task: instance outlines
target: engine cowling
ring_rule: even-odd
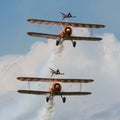
[[[54,91],[60,92],[61,90],[61,85],[59,83],[55,83],[54,86]]]
[[[65,33],[67,36],[71,36],[72,32],[72,31],[71,27],[66,27],[65,29]]]
[[[59,34],[62,38],[66,38],[71,36],[72,32],[72,28],[70,27],[67,27],[63,28],[61,33]]]

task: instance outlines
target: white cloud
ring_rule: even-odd
[[[48,61],[49,56],[53,50],[54,48],[53,42],[49,42],[49,45],[43,43],[37,42],[32,47],[29,53],[25,55],[17,55],[1,56],[0,59],[0,101],[1,110],[0,111],[0,119],[3,120],[23,120],[28,118],[28,116],[30,116],[30,120],[34,115],[37,115],[37,109],[42,105],[39,103],[41,98],[36,96],[37,97],[31,96],[23,96],[17,93],[17,89],[24,87],[24,84],[25,83],[19,82],[16,78],[19,76],[33,76],[38,77],[41,71],[41,67]],[[25,86],[26,88],[27,86],[27,85]]]
[[[49,46],[43,43],[37,42],[32,46],[31,50],[28,54],[24,55],[14,55],[4,56],[0,58],[0,77],[1,81],[0,88],[0,94],[5,93],[12,90],[16,90],[16,86],[17,82],[16,77],[21,76],[38,76],[41,70],[40,67],[42,67],[45,62],[51,53],[53,49],[53,45],[52,43],[48,43],[50,44]]]
[[[103,37],[103,41],[99,42],[88,42],[84,41],[77,42],[76,48],[73,48],[70,42],[65,41],[64,46],[59,53],[60,48],[55,47],[55,41],[51,41],[47,45],[43,43],[38,42],[33,45],[29,53],[25,55],[12,55],[0,57],[0,94],[2,99],[0,99],[0,107],[5,109],[1,112],[3,118],[7,120],[9,117],[4,116],[7,110],[9,112],[15,110],[12,106],[16,106],[16,110],[16,114],[11,117],[11,119],[24,120],[30,116],[31,120],[38,118],[37,112],[42,109],[37,107],[37,106],[41,107],[43,103],[45,97],[32,96],[26,95],[24,97],[14,92],[13,97],[9,98],[5,96],[11,96],[10,91],[16,91],[20,86],[21,88],[22,83],[17,81],[16,78],[18,76],[46,76],[50,75],[48,72],[48,67],[60,68],[61,72],[65,72],[65,78],[91,78],[95,80],[95,82],[90,84],[84,85],[83,88],[84,91],[92,91],[93,93],[92,95],[83,97],[67,97],[67,100],[65,104],[63,104],[60,98],[55,98],[55,114],[54,118],[59,120],[60,119],[68,119],[70,118],[74,120],[79,119],[85,120],[89,119],[91,120],[97,119],[110,119],[110,117],[117,120],[119,117],[118,112],[111,111],[116,108],[116,104],[120,105],[119,100],[120,99],[119,95],[120,87],[119,89],[120,79],[120,53],[120,43],[113,34],[105,34],[101,37]],[[84,31],[84,35],[89,35],[88,31]],[[54,51],[58,51],[55,54]],[[81,31],[78,30],[82,35]]]

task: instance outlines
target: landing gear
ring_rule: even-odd
[[[56,46],[58,46],[60,42],[58,39],[56,42]]]
[[[63,97],[61,93],[61,97],[64,104],[66,101],[66,97]]]
[[[76,45],[76,41],[73,41],[71,38],[71,41],[73,45],[74,48]]]
[[[46,97],[46,102],[50,101],[49,100],[49,97]]]
[[[66,97],[63,97],[62,99],[64,104],[66,101]]]
[[[77,46],[76,45],[76,41],[73,42],[73,47]]]

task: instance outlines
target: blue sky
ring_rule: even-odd
[[[91,23],[96,23],[105,24],[106,28],[99,31],[100,32],[106,32],[115,34],[115,36],[119,39],[120,37],[119,32],[119,28],[120,22],[119,24],[120,19],[119,8],[119,4],[120,2],[117,0],[105,0],[107,1],[101,0],[102,1],[94,0],[89,1],[85,0],[68,1],[60,0],[61,1],[56,0],[52,0],[50,4],[48,3],[51,1],[46,0],[42,1],[36,0],[35,1],[31,0],[25,0],[27,1],[22,0],[20,1],[16,0],[8,1],[6,0],[1,2],[0,7],[0,12],[1,16],[0,23],[1,28],[0,31],[0,38],[1,42],[0,47],[0,55],[23,53],[25,53],[29,51],[30,47],[35,41],[40,39],[36,39],[31,38],[25,34],[29,31],[32,31],[38,28],[36,25],[32,25],[26,22],[27,19],[30,18],[46,19],[55,20],[61,20],[61,17],[59,13],[61,11],[67,13],[67,12],[71,12],[72,14],[77,16],[77,18],[73,20],[74,22]]]
[[[78,119],[85,120],[120,120],[120,98],[119,93],[120,89],[119,84],[120,86],[120,40],[119,27],[120,18],[119,9],[120,1],[116,0],[74,0],[76,1],[70,0],[42,0],[18,0],[13,0],[9,1],[5,0],[0,3],[0,12],[1,16],[0,23],[0,109],[0,120],[49,120],[44,117],[48,115],[50,120],[52,120],[50,115],[54,114],[53,116],[53,120],[63,120],[70,119],[74,120]],[[58,68],[65,73],[64,78],[90,78],[95,80],[93,83],[83,86],[83,91],[91,91],[93,95],[82,97],[67,97],[67,100],[65,104],[63,104],[60,98],[56,96],[55,100],[54,105],[48,104],[45,103],[45,96],[38,96],[22,95],[17,93],[17,89],[28,89],[28,85],[16,80],[16,77],[21,76],[48,77],[50,76],[49,67]],[[71,42],[64,42],[63,46],[57,47],[55,45],[55,41],[39,38],[29,37],[26,33],[30,31],[38,31],[50,33],[53,32],[58,33],[61,27],[47,26],[49,27],[35,25],[27,22],[27,19],[31,18],[44,19],[57,20],[61,20],[60,11],[65,12],[65,13],[70,12],[77,17],[69,21],[86,23],[105,24],[106,26],[105,28],[98,30],[93,30],[94,34],[93,35],[101,36],[104,39],[100,42],[82,42],[84,41],[77,42],[76,48],[73,48]],[[75,34],[88,36],[91,33],[86,29],[77,29],[73,28]],[[47,90],[49,85],[43,84],[32,84],[33,89],[42,90]],[[63,90],[67,90],[71,89],[71,86],[63,85]],[[72,89],[76,90],[80,89],[78,84],[72,87]],[[52,106],[52,113],[48,112],[50,106]]]

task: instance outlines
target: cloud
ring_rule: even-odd
[[[94,111],[89,117],[90,120],[94,120],[98,119],[99,120],[103,119],[110,120],[114,120],[112,119],[116,120],[120,119],[120,114],[119,116],[120,108],[120,103],[115,103],[117,104],[114,104],[107,106],[106,107],[101,104],[100,106],[102,106],[102,107],[96,110],[97,109],[92,110]]]
[[[116,109],[116,115],[118,116],[113,115],[115,111],[108,109],[110,108],[114,108],[115,109],[114,105],[119,103],[120,96],[118,95],[120,90],[119,86],[120,82],[120,54],[120,41],[115,38],[114,34],[105,33],[107,34],[103,34],[103,41],[99,42],[77,42],[77,46],[74,50],[70,45],[65,45],[63,54],[61,55],[65,57],[65,58],[62,62],[62,59],[59,65],[60,65],[65,72],[65,76],[75,78],[91,78],[95,80],[94,83],[92,83],[88,85],[84,85],[83,91],[92,91],[93,94],[89,96],[82,97],[78,97],[76,98],[78,102],[72,97],[68,98],[68,102],[72,101],[73,102],[68,105],[63,107],[59,107],[56,109],[64,109],[64,112],[59,113],[55,114],[55,118],[62,116],[62,119],[67,119],[68,115],[62,115],[67,112],[68,112],[70,116],[68,117],[74,120],[79,119],[85,120],[90,119],[88,120],[93,120],[93,116],[97,116],[97,119],[106,119],[114,118],[116,119],[120,117],[119,116]],[[75,108],[75,111],[71,109],[71,108]],[[83,102],[82,104],[80,103]],[[112,114],[111,116],[109,115]]]
[[[55,97],[55,114],[54,119],[74,119],[72,120],[80,119],[84,120],[105,119],[115,118],[115,119],[119,118],[118,112],[116,112],[120,110],[115,106],[119,105],[119,99],[120,99],[119,95],[120,87],[119,89],[120,80],[119,82],[120,76],[120,53],[120,43],[114,35],[114,34],[105,33],[100,37],[103,37],[103,40],[99,42],[77,41],[77,45],[75,49],[70,42],[65,41],[62,48],[55,47],[55,41],[49,40],[48,44],[37,42],[33,45],[28,53],[24,55],[16,55],[0,56],[0,80],[1,78],[0,85],[0,104],[1,108],[0,113],[1,118],[7,120],[23,120],[28,119],[33,120],[37,118],[42,109],[44,104],[43,102],[45,97],[24,95],[21,95],[16,92],[18,88],[26,88],[28,85],[24,86],[24,83],[16,80],[16,76],[33,76],[37,77],[50,76],[48,69],[50,67],[60,68],[61,71],[65,73],[64,78],[91,78],[95,80],[93,83],[84,85],[82,91],[91,91],[93,94],[89,96],[71,97],[67,97],[67,101],[64,105],[59,97]],[[84,35],[89,36],[89,32],[79,29],[75,31],[76,36],[78,33],[81,34],[83,33]],[[63,85],[63,90],[68,90],[72,88],[66,88],[66,85]],[[79,85],[75,85],[75,89],[79,91]],[[44,85],[40,85],[40,89],[45,87]],[[16,111],[15,114],[9,114],[14,111]],[[113,109],[117,109],[115,114]],[[37,87],[38,90],[38,84]]]
[[[0,76],[1,80],[0,89],[0,94],[5,93],[12,90],[16,90],[16,84],[19,82],[16,79],[16,77],[21,76],[37,76],[39,75],[41,70],[40,68],[44,66],[42,65],[46,62],[50,55],[52,50],[53,50],[53,46],[52,43],[48,43],[52,45],[49,46],[43,43],[37,42],[31,48],[30,52],[25,55],[12,55],[4,56],[0,58]]]
[[[46,104],[42,110],[40,111],[42,112],[38,112],[38,119],[43,120],[52,120],[54,111],[54,99],[51,100],[47,103]],[[40,113],[41,113],[41,114],[40,115]],[[35,118],[35,120],[36,120],[36,119]]]
[[[23,120],[29,117],[28,116],[32,117],[31,118],[35,115],[37,115],[37,111],[34,110],[38,110],[38,105],[40,108],[40,99],[42,100],[40,97],[28,96],[21,95],[17,93],[17,89],[23,88],[22,87],[22,85],[25,89],[26,87],[28,88],[26,84],[24,87],[24,83],[20,82],[16,79],[19,76],[32,76],[37,77],[41,73],[42,69],[41,69],[48,60],[54,48],[53,41],[52,43],[50,40],[49,45],[43,43],[37,42],[32,46],[30,52],[24,55],[15,55],[1,56],[0,59],[0,101],[0,105],[2,109],[1,108],[0,113],[1,119],[10,120]],[[14,111],[14,115],[13,113]]]

